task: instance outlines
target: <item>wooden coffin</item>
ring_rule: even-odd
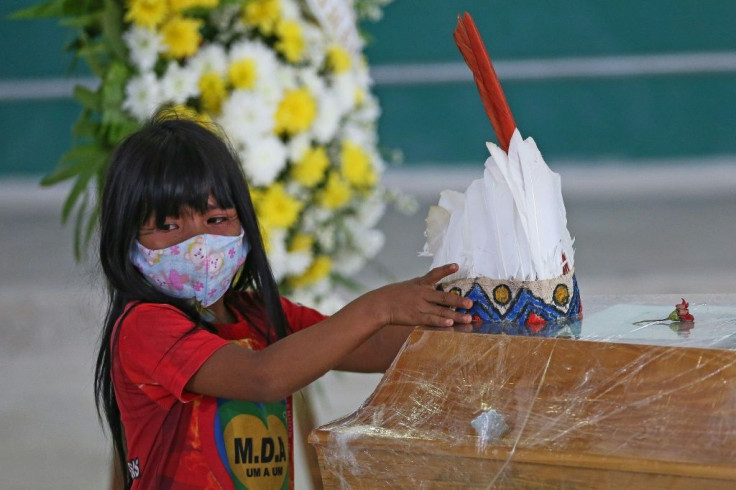
[[[698,488],[736,488],[736,351],[729,350],[635,345],[562,339],[523,337],[416,329],[372,395],[356,412],[313,431],[309,440],[317,449],[325,488]],[[471,426],[471,420],[493,409],[502,416],[508,428],[502,435],[486,440]]]

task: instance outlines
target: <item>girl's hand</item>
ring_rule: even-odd
[[[449,264],[434,269],[421,277],[383,287],[366,294],[363,299],[370,302],[370,306],[383,324],[414,326],[420,325],[438,327],[450,327],[456,324],[468,324],[473,320],[470,315],[457,312],[450,308],[469,308],[473,305],[471,300],[452,293],[436,290],[436,282],[458,270],[458,264]]]

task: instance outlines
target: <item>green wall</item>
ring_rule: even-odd
[[[494,62],[567,58],[700,53],[736,53],[736,1],[650,0],[604,0],[446,1],[397,0],[387,8],[385,19],[375,26],[368,26],[374,41],[367,51],[373,65],[409,63],[463,62],[452,38],[458,12],[469,11],[474,18]],[[703,73],[526,80],[501,80],[521,134],[533,136],[548,160],[569,160],[593,163],[607,159],[671,159],[736,154],[736,66],[718,73]],[[377,86],[384,110],[380,130],[381,142],[387,146],[402,148],[407,162],[438,161],[478,161],[487,157],[484,140],[495,140],[474,86],[470,82],[423,86]]]
[[[600,0],[527,0],[523,2],[481,0],[396,0],[386,9],[383,21],[363,26],[373,39],[366,52],[373,66],[463,62],[451,38],[458,12],[468,11],[473,15],[494,60],[500,66],[510,61],[700,53],[736,53],[736,2],[729,0],[606,1]],[[533,136],[549,161],[572,160],[593,164],[605,160],[673,159],[736,155],[736,66],[713,72],[540,79],[506,79],[501,80],[522,134]],[[488,155],[483,141],[494,138],[473,83],[468,81],[433,84],[379,84],[374,88],[384,108],[379,131],[383,147],[403,150],[406,163],[482,161]],[[52,170],[59,156],[71,146],[70,127],[79,111],[72,99],[0,100],[0,175],[39,174]],[[85,75],[83,68],[73,69],[71,57],[62,51],[72,35],[54,21],[10,21],[4,17],[10,12],[37,2],[30,0],[2,0],[0,8],[0,53],[0,82]]]

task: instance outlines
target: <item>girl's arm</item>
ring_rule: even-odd
[[[357,348],[346,356],[335,368],[339,370],[364,373],[377,372],[383,372],[390,366],[399,350],[416,326],[387,325],[374,334]]]
[[[423,277],[383,287],[363,295],[330,317],[311,327],[292,334],[260,351],[255,351],[233,344],[222,347],[209,357],[187,384],[186,389],[191,392],[218,397],[266,402],[279,400],[295,392],[339,365],[350,354],[372,337],[371,342],[356,352],[373,351],[373,341],[383,346],[385,341],[394,346],[393,355],[408,333],[402,327],[421,325],[439,327],[449,327],[456,323],[469,324],[471,316],[453,311],[450,307],[467,308],[471,300],[449,293],[435,290],[435,284],[442,278],[457,271],[457,264],[450,264],[433,270]],[[367,364],[380,364],[383,368],[385,358]],[[378,349],[386,357],[387,349]],[[387,332],[374,336],[380,329]],[[385,325],[397,325],[388,329]],[[351,367],[348,361],[345,367]]]

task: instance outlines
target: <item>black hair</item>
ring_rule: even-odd
[[[98,414],[106,419],[117,453],[127,489],[132,484],[125,460],[125,443],[121,420],[112,380],[112,367],[115,327],[124,314],[126,306],[138,302],[171,304],[191,318],[196,328],[213,329],[189,301],[171,297],[152,287],[131,261],[131,254],[141,225],[153,215],[157,226],[162,226],[167,216],[178,216],[183,206],[202,213],[208,209],[208,201],[211,195],[220,208],[235,208],[244,230],[244,239],[251,245],[242,271],[230,289],[252,291],[251,297],[265,313],[269,330],[266,334],[269,341],[284,337],[288,327],[275,281],[268,263],[247,183],[238,158],[214,125],[210,129],[190,120],[180,119],[170,114],[155,117],[141,129],[127,137],[112,153],[101,198],[99,254],[108,289],[108,305],[95,370],[95,391]]]

